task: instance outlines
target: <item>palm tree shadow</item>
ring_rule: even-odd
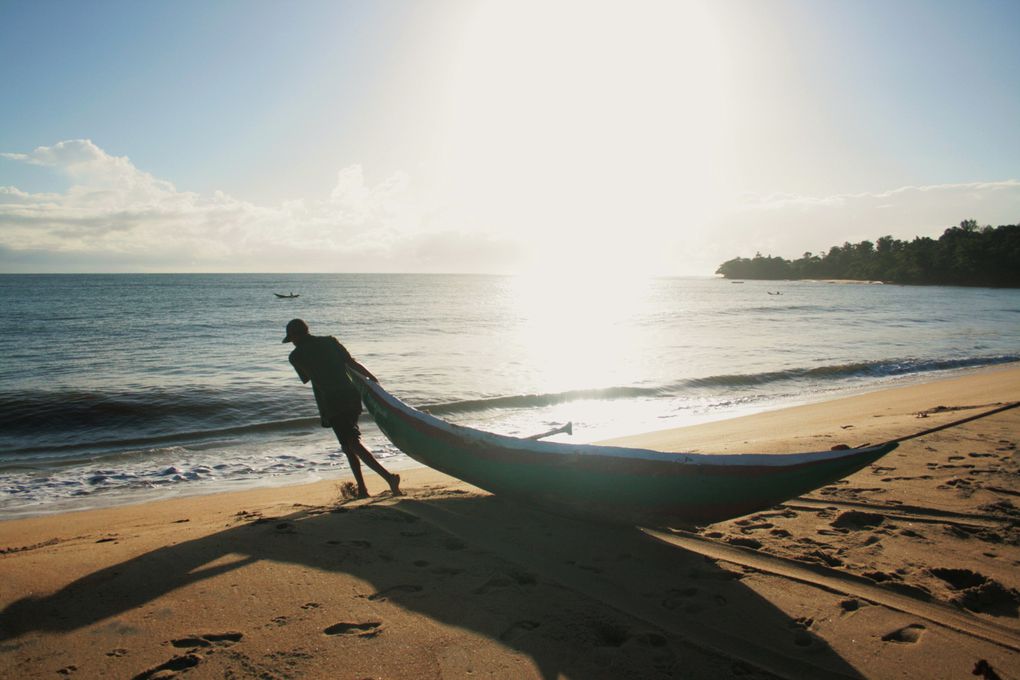
[[[168,593],[262,560],[354,576],[376,589],[368,598],[387,601],[436,621],[479,633],[531,657],[545,678],[611,676],[626,668],[630,676],[678,673],[699,652],[727,676],[754,666],[784,675],[859,677],[858,673],[822,640],[810,636],[799,624],[741,582],[743,576],[702,557],[656,541],[634,528],[609,527],[546,514],[496,497],[453,492],[333,511],[321,507],[275,518],[242,517],[237,525],[207,536],[158,549],[84,576],[51,595],[21,598],[0,611],[0,643],[34,632],[71,632],[140,607]],[[603,665],[609,659],[612,669],[592,665],[592,655],[581,651],[595,648]]]

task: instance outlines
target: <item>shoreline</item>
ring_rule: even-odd
[[[501,499],[425,467],[401,469],[406,497],[340,502],[336,488],[345,477],[304,484],[231,491],[0,521],[0,673],[7,677],[128,677],[222,676],[439,678],[448,677],[668,677],[675,672],[695,677],[899,677],[904,667],[920,677],[965,677],[981,659],[1006,678],[1020,658],[1020,463],[1017,452],[1020,413],[1014,410],[911,441],[861,472],[769,511],[704,527],[698,534],[650,534],[564,519]],[[623,437],[601,443],[710,453],[805,451],[888,440],[988,410],[991,404],[1020,401],[1020,367],[997,366],[962,375],[680,428]],[[386,488],[381,478],[365,473],[371,492]]]
[[[889,377],[861,385],[847,386],[807,397],[782,399],[769,404],[741,408],[711,415],[708,419],[693,423],[646,430],[590,440],[568,441],[563,443],[611,444],[667,451],[699,451],[681,447],[682,437],[672,440],[668,434],[657,443],[640,443],[650,441],[655,442],[659,433],[684,432],[715,423],[739,422],[743,418],[815,404],[823,404],[851,397],[943,381],[987,371],[995,371],[1012,366],[1020,367],[1020,362],[1005,362],[972,367],[942,369],[931,372]],[[116,489],[99,494],[61,498],[42,505],[26,506],[0,511],[0,523],[36,517],[58,516],[70,512],[83,512],[124,506],[231,493],[333,482],[337,483],[350,478],[349,473],[339,469],[334,476],[323,477],[318,471],[299,474],[291,473],[281,477],[269,476],[245,480],[225,480],[193,486],[187,485],[156,488]],[[379,458],[387,468],[400,471],[417,469],[423,465],[403,454]]]

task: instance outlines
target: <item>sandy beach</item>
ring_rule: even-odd
[[[179,499],[0,522],[0,676],[8,678],[667,678],[967,678],[1020,677],[1020,459],[1017,454],[1020,408],[906,442],[877,463],[844,480],[755,515],[703,527],[698,532],[608,527],[555,516],[499,498],[429,469],[402,470],[405,498],[391,498],[380,478],[366,475],[374,499],[343,502],[338,481]],[[1020,368],[1009,367],[686,428],[622,438],[616,444],[709,453],[810,451],[882,442],[1020,400]]]

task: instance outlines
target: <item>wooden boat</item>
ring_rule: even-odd
[[[300,297],[300,295],[291,293],[289,294],[282,294],[273,292],[277,298],[284,299],[292,299]]]
[[[495,434],[452,424],[408,406],[372,381],[349,368],[353,382],[378,426],[396,447],[418,462],[498,495],[513,498],[557,512],[617,523],[676,527],[710,523],[760,511],[847,476],[884,456],[898,445],[894,442],[854,449],[788,454],[715,454],[669,453],[625,447],[544,442]]]

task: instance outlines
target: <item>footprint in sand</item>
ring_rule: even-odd
[[[945,490],[954,489],[956,490],[965,496],[970,496],[974,491],[971,478],[954,478],[947,481],[943,484],[938,485],[936,488],[940,490]]]
[[[887,582],[902,580],[899,576],[893,573],[878,571],[871,571],[867,572],[863,572],[862,575],[867,578],[868,578],[877,583],[889,583]]]
[[[917,643],[926,629],[922,624],[912,624],[895,630],[882,636],[882,640],[887,642],[906,643]]]
[[[844,564],[843,560],[820,549],[817,549],[801,556],[801,561],[811,562],[818,564],[823,564],[829,567],[839,567]]]
[[[814,642],[814,637],[806,630],[799,630],[794,635],[794,644],[799,647],[810,647]]]
[[[464,569],[453,567],[444,566],[440,565],[430,569],[430,572],[437,575],[446,576],[455,576],[464,572]]]
[[[988,581],[988,578],[981,574],[967,569],[945,568],[932,568],[929,572],[933,575],[946,582],[949,586],[955,590],[961,590],[982,585]]]
[[[339,543],[346,545],[358,548],[366,549],[371,547],[372,545],[370,541],[364,540],[355,539],[353,540],[342,541]]]
[[[529,632],[538,628],[541,624],[537,622],[529,620],[521,620],[513,624],[499,635],[500,640],[506,642],[512,641],[517,639]]]
[[[661,602],[661,606],[668,610],[674,610],[688,605],[691,599],[699,593],[699,588],[693,586],[685,588],[669,590]]]
[[[879,526],[884,522],[885,518],[882,514],[864,512],[855,510],[850,510],[841,513],[831,524],[832,527],[854,530]]]
[[[981,574],[967,569],[931,568],[930,573],[947,583],[957,594],[952,601],[968,610],[1006,616],[1016,617],[1020,608],[1020,591],[1005,587],[1000,583]]]
[[[371,601],[386,601],[393,593],[414,593],[419,592],[423,589],[421,585],[404,584],[396,585],[368,596],[367,599]]]
[[[328,627],[323,631],[325,635],[333,636],[337,635],[354,636],[362,638],[370,638],[374,637],[382,632],[382,622],[377,621],[355,623],[347,622],[341,622]]]
[[[847,612],[847,613],[856,611],[860,609],[862,605],[861,601],[855,598],[848,598],[840,601],[839,605],[842,611]]]
[[[594,626],[594,631],[596,635],[596,646],[605,647],[622,647],[631,637],[629,630],[622,625],[615,622],[607,621],[599,621]]]
[[[153,677],[170,677],[170,673],[175,673],[178,671],[185,671],[198,665],[202,659],[197,654],[188,654],[181,656],[176,656],[164,663],[146,670],[136,676],[131,680],[147,680]],[[169,673],[162,673],[166,671]]]
[[[532,575],[521,571],[513,571],[508,574],[498,574],[471,591],[477,595],[482,595],[491,591],[509,587],[513,585],[533,585],[539,581]]]
[[[188,636],[170,641],[170,644],[178,648],[191,648],[217,646],[229,646],[240,641],[243,637],[242,633],[233,631],[222,633],[208,633],[200,635]]]
[[[514,581],[508,576],[504,575],[500,575],[491,578],[482,585],[472,591],[473,594],[480,595],[486,594],[494,590],[498,590],[512,586]]]
[[[808,632],[814,623],[814,619],[807,617],[799,617],[789,623],[790,627],[796,629],[794,635],[794,644],[800,647],[810,647],[814,642],[814,637]]]

